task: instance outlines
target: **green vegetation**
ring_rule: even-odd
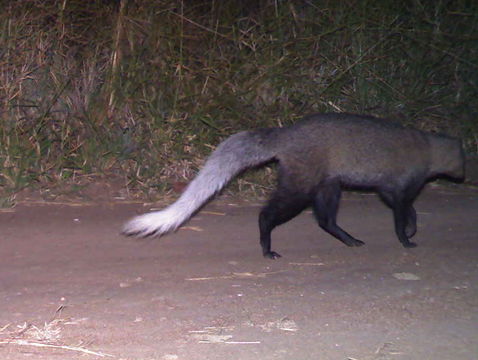
[[[173,182],[186,182],[199,167],[205,155],[225,136],[242,129],[288,124],[306,113],[320,111],[343,111],[365,113],[388,117],[422,129],[444,132],[464,138],[468,153],[478,153],[478,1],[437,1],[413,0],[398,2],[393,0],[371,1],[230,0],[226,1],[204,0],[135,0],[11,0],[0,4],[0,188],[9,195],[29,186],[49,187],[100,175],[125,179],[129,187],[152,195],[170,189]],[[239,186],[247,186],[251,178],[244,178]]]

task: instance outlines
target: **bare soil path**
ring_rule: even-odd
[[[478,358],[478,192],[467,189],[432,188],[418,199],[419,232],[414,239],[419,245],[416,249],[403,249],[393,233],[391,212],[375,196],[354,194],[344,196],[338,222],[350,233],[367,243],[363,248],[348,248],[319,229],[309,211],[273,232],[273,249],[284,256],[276,261],[263,259],[260,253],[257,224],[258,206],[231,206],[226,199],[209,205],[178,232],[160,239],[138,241],[117,235],[122,222],[134,214],[147,210],[141,204],[80,206],[21,204],[11,211],[0,211],[0,359],[75,359],[248,360],[252,359],[397,360],[473,360]]]

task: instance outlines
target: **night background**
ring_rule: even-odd
[[[472,360],[478,352],[478,0],[0,0],[0,360],[103,359],[137,360]],[[260,208],[276,183],[275,164],[243,174],[177,230],[160,238],[140,239],[124,236],[125,223],[136,215],[163,209],[178,197],[219,143],[232,134],[247,129],[288,125],[313,112],[344,112],[368,114],[415,128],[462,139],[468,163],[465,185],[439,180],[426,185],[415,202],[393,208],[406,217],[405,235],[419,245],[407,250],[398,242],[394,212],[376,195],[363,191],[342,193],[337,223],[366,245],[349,248],[322,229],[333,224],[340,193],[323,182],[314,189],[315,216],[309,209],[274,231],[272,248],[283,256],[264,259],[260,244]],[[447,165],[447,154],[460,159],[459,145],[456,151],[422,152],[428,163],[415,167],[424,147],[383,163],[416,181],[430,170],[433,161]],[[227,170],[228,156],[196,192],[152,221],[139,222],[154,227],[200,205],[197,201]],[[366,152],[352,150],[354,160],[340,162],[341,169],[361,158],[364,169],[383,152],[372,145]],[[395,154],[397,139],[383,151]],[[317,209],[319,189],[326,210]],[[367,142],[351,135],[348,144]],[[341,150],[333,145],[324,158]],[[133,229],[129,235],[153,235]],[[237,146],[239,155],[250,147]],[[319,221],[322,214],[329,214],[328,221]],[[385,188],[394,177],[384,177]]]
[[[150,195],[170,189],[175,183],[190,179],[212,147],[229,134],[245,129],[289,124],[306,114],[314,112],[342,111],[382,116],[424,130],[440,132],[463,138],[468,154],[477,153],[478,51],[478,4],[473,1],[298,1],[287,0],[238,1],[145,1],[13,0],[2,2],[0,48],[0,170],[0,185],[8,194],[32,186],[39,188],[88,181],[95,177],[122,178],[130,188]]]

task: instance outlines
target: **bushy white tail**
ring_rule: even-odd
[[[269,132],[263,131],[248,131],[233,135],[220,144],[217,149],[213,152],[197,176],[188,186],[184,192],[176,202],[162,210],[141,215],[132,219],[123,226],[122,233],[126,235],[143,237],[150,236],[159,236],[175,230],[188,219],[214,195],[218,192],[238,173],[248,168],[271,160],[275,155],[273,151],[263,146],[263,141]]]

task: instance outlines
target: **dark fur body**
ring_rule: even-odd
[[[443,175],[459,179],[463,177],[464,157],[460,141],[403,127],[384,120],[366,116],[347,114],[314,114],[306,117],[292,126],[243,132],[232,136],[219,145],[197,177],[176,204],[156,215],[156,219],[164,218],[167,211],[180,213],[180,203],[198,199],[198,205],[191,206],[194,211],[243,169],[270,161],[277,161],[279,169],[278,186],[268,203],[259,214],[260,241],[264,257],[275,258],[281,256],[271,249],[271,232],[277,226],[293,218],[307,207],[312,206],[316,218],[321,228],[349,246],[361,246],[363,242],[353,237],[338,226],[336,222],[341,192],[345,188],[366,188],[377,192],[388,206],[393,210],[396,234],[404,247],[417,246],[409,240],[416,232],[416,213],[412,203],[428,179]],[[124,230],[127,234],[138,235],[162,234],[172,229],[162,230],[160,226],[147,228],[138,226],[129,228],[137,231]],[[208,185],[216,180],[217,184]]]

